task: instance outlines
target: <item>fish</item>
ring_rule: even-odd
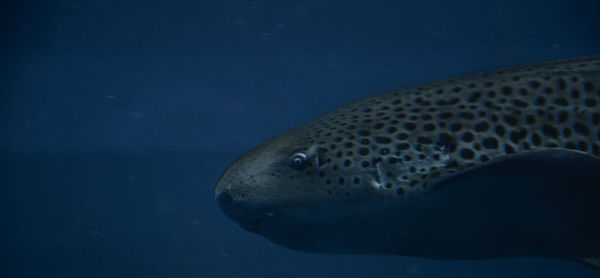
[[[519,257],[555,258],[579,261],[600,269],[600,54],[531,64],[472,74],[414,86],[392,92],[375,95],[343,106],[261,144],[241,156],[226,169],[214,187],[214,197],[224,214],[245,229],[282,246],[310,253],[395,255],[450,260],[468,260]]]

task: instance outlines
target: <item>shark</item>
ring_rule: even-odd
[[[225,215],[250,232],[256,233],[275,243],[292,249],[313,253],[342,254],[382,254],[453,260],[467,260],[518,257],[556,258],[581,261],[592,267],[600,268],[600,55],[596,55],[530,64],[472,74],[405,88],[397,91],[375,95],[343,106],[274,138],[242,155],[225,170],[214,188],[215,199]]]

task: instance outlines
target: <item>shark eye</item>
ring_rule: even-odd
[[[289,162],[290,167],[300,170],[305,168],[306,167],[308,158],[306,154],[302,153],[297,153],[293,155],[292,155]]]

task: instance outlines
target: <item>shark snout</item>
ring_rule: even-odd
[[[253,204],[247,200],[239,200],[234,199],[234,195],[232,192],[233,185],[222,180],[214,187],[214,197],[219,207],[227,217],[238,223],[243,228],[249,231],[256,232],[262,222],[263,216],[258,208]]]

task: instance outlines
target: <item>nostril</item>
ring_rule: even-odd
[[[233,197],[228,189],[222,190],[220,186],[215,192],[215,198],[219,207],[225,215],[239,224],[243,228],[250,231],[256,232],[263,222],[265,215],[273,216],[273,214],[265,214],[264,208],[260,208],[256,203],[248,202],[248,200],[234,200]]]
[[[218,204],[218,205],[223,211],[227,211],[230,210],[234,203],[234,201],[230,194],[229,193],[225,191],[221,191],[216,194],[216,200]]]

